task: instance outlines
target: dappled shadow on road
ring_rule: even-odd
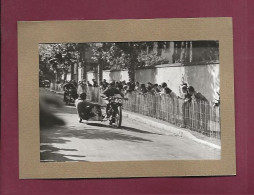
[[[63,153],[74,151],[72,152],[79,151],[76,149],[65,149],[66,144],[70,143],[72,138],[85,139],[90,139],[101,140],[112,141],[112,140],[141,143],[144,142],[153,142],[150,140],[139,137],[130,135],[123,134],[125,133],[115,132],[122,129],[109,129],[109,126],[104,124],[92,123],[91,127],[92,126],[97,126],[103,129],[93,129],[87,125],[78,129],[74,126],[60,126],[45,130],[41,130],[40,143],[41,143],[40,152],[41,150],[40,157],[42,162],[54,162],[77,161],[86,161],[84,160],[79,160],[87,156],[73,155],[65,154]],[[56,147],[55,144],[58,144]],[[58,147],[59,144],[61,147]]]
[[[86,161],[79,158],[83,158],[87,156],[76,155],[62,154],[61,151],[78,151],[75,149],[60,149],[51,145],[41,145],[40,148],[40,161],[43,162],[57,162],[74,161]],[[78,160],[74,160],[72,157],[78,158]],[[56,142],[59,143],[63,143],[61,142]],[[54,140],[55,142],[55,139]]]
[[[145,131],[138,129],[130,127],[125,126],[121,126],[121,130],[124,130],[133,132],[147,134],[151,134],[162,135],[162,134],[150,132],[149,131]]]
[[[132,142],[151,142],[151,140],[145,139],[141,137],[134,136],[125,134],[121,132],[116,132],[122,129],[114,129],[116,128],[109,129],[109,126],[107,125],[102,124],[98,123],[90,123],[90,124],[83,127],[79,127],[79,129],[76,128],[78,127],[72,126],[67,126],[55,127],[54,129],[41,131],[41,143],[61,143],[63,144],[69,142],[69,138],[90,139],[114,140],[118,140]],[[89,128],[89,126],[91,126],[106,127],[101,129],[97,129]],[[133,128],[132,130],[137,130]]]
[[[163,134],[155,133],[151,132],[142,130],[136,128],[125,126],[120,126],[122,127],[118,128],[120,130],[124,132],[124,131],[128,131],[137,133],[148,134],[152,134],[161,135]],[[112,129],[116,129],[116,127],[110,126],[105,124],[97,123],[87,123],[87,125],[92,126],[104,127],[109,128],[111,127]]]
[[[79,130],[78,131],[76,127],[70,127],[70,128],[63,131],[62,130],[61,136],[62,138],[67,137],[73,137],[81,139],[93,139],[112,140],[118,140],[132,142],[151,142],[150,140],[135,136],[128,135],[120,132],[115,132],[121,130],[119,129],[114,129],[116,128],[109,129],[108,130],[109,126],[107,125],[96,123],[92,123],[92,125],[90,124],[87,126]],[[89,128],[90,125],[93,126],[106,127],[107,129],[95,129]]]

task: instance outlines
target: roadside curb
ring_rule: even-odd
[[[140,116],[137,113],[133,114],[127,111],[124,111],[123,109],[123,116],[124,116],[133,120],[138,121],[143,123],[148,124],[153,127],[159,128],[164,130],[167,131],[162,133],[168,133],[172,134],[172,133],[178,136],[187,138],[199,143],[203,144],[216,149],[221,149],[221,146],[215,144],[199,139],[193,135],[189,132],[185,131],[182,129],[178,127],[165,124],[154,121],[144,117]]]
[[[170,124],[165,124],[152,120],[145,116],[138,116],[140,115],[136,113],[132,113],[128,111],[123,110],[123,116],[124,116],[133,120],[147,124],[153,127],[158,128],[164,130],[163,134],[168,134],[166,133],[172,134],[172,133],[178,136],[187,138],[199,143],[206,145],[215,149],[217,149],[221,150],[221,146],[211,143],[207,141],[202,140],[196,137],[192,134],[191,133],[180,128],[176,126],[174,126]],[[48,89],[46,90],[53,92],[57,94],[63,95],[65,93],[63,92],[59,92],[54,90]]]

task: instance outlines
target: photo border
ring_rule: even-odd
[[[191,19],[138,19],[116,20],[88,20],[58,21],[18,22],[18,74],[19,128],[19,176],[21,179],[44,178],[99,178],[142,177],[186,176],[236,175],[235,140],[234,90],[233,49],[232,18],[199,18]],[[219,40],[220,64],[221,128],[221,160],[179,160],[137,161],[101,162],[54,162],[50,163],[40,162],[39,99],[39,77],[38,64],[39,60],[38,47],[38,43],[87,42],[119,42],[142,41],[182,41],[185,40]]]

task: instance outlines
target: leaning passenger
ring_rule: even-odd
[[[90,119],[91,118],[96,116],[101,117],[101,110],[100,105],[96,104],[86,101],[86,93],[82,93],[78,96],[80,97],[75,101],[75,104],[79,118],[79,121],[81,124],[82,120],[86,120],[86,121]]]

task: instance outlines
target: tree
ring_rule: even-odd
[[[40,71],[40,75],[42,75],[42,77],[50,77],[51,79],[56,81],[59,80],[60,75],[62,74],[66,75],[64,79],[66,80],[66,76],[70,68],[72,69],[74,64],[74,63],[78,63],[78,61],[80,58],[80,44],[72,43],[61,43],[57,44],[39,44],[39,57]],[[52,71],[55,77],[56,78],[52,78]]]
[[[93,53],[92,59],[98,63],[99,67],[103,65],[103,69],[117,70],[128,69],[129,80],[134,83],[135,77],[135,69],[139,67],[156,65],[162,63],[166,62],[164,58],[158,56],[158,54],[151,51],[154,45],[154,42],[118,42],[114,43],[92,43],[91,45]],[[161,48],[167,43],[165,42],[158,42],[158,46]]]
[[[134,74],[135,66],[137,62],[137,55],[136,57],[137,52],[136,52],[134,43],[130,42],[131,43],[124,42],[121,42],[117,43],[97,43],[93,44],[93,60],[94,60],[100,64],[103,64],[103,69],[107,68],[113,70],[113,69],[117,70],[121,70],[126,68],[128,69],[130,81],[134,81]]]

